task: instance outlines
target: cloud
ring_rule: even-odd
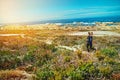
[[[99,6],[95,6],[97,7],[91,7],[83,8],[75,10],[70,10],[64,11],[63,16],[63,17],[68,18],[82,17],[88,17],[97,16],[95,17],[99,16],[101,16],[108,15],[106,16],[113,15],[119,15],[120,13],[119,9],[120,11],[120,6],[101,6],[103,7]]]
[[[42,16],[43,19],[59,19],[74,18],[78,18],[91,17],[106,16],[115,15],[119,15],[120,13],[119,9],[120,7],[120,6],[101,6],[103,7],[98,6],[96,7],[90,7],[77,9],[73,9],[60,12],[54,13],[54,15],[52,14],[48,14],[48,16]]]

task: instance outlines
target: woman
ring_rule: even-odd
[[[95,50],[97,49],[93,48],[93,42],[92,44],[93,40],[93,32],[88,32],[87,43],[86,48],[87,46],[87,51],[89,52],[91,50]]]

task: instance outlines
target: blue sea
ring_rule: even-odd
[[[85,22],[89,23],[94,22],[120,22],[120,16],[111,16],[107,17],[101,17],[87,18],[80,18],[66,19],[53,20],[39,21],[32,22],[29,24],[37,24],[50,23],[67,23],[80,22]]]

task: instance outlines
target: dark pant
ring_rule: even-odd
[[[92,47],[92,42],[88,42],[87,45],[87,51],[89,52],[91,50],[96,50],[96,49]]]

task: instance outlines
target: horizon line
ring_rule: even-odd
[[[5,25],[5,24],[34,24],[34,23],[40,23],[41,25],[42,23],[61,23],[60,21],[63,21],[63,20],[73,20],[74,19],[75,20],[76,19],[77,20],[77,19],[110,18],[112,17],[113,18],[113,17],[118,17],[119,19],[117,19],[120,22],[120,15],[117,16],[97,16],[97,17],[84,17],[82,18],[82,17],[81,18],[62,18],[62,19],[49,19],[47,20],[47,19],[46,20],[37,20],[38,21],[12,22],[12,23],[0,23],[0,25]],[[89,21],[73,21],[73,22],[89,22]],[[100,21],[100,22],[107,22],[107,21]],[[111,22],[114,22],[114,21],[111,21]],[[58,21],[58,22],[55,22]],[[95,22],[95,21],[94,21]],[[108,21],[109,22],[109,21]],[[66,22],[65,23],[66,23]]]

